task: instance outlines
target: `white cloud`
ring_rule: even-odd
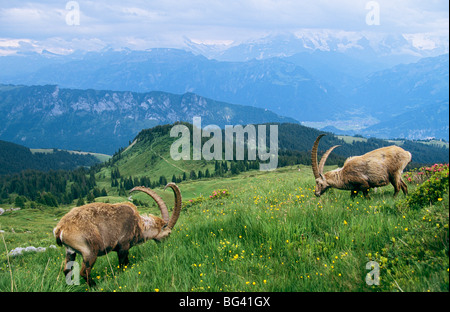
[[[441,0],[428,1],[410,0],[378,0],[380,11],[380,26],[370,26],[365,23],[368,11],[365,6],[368,0],[318,0],[314,1],[280,0],[169,0],[150,1],[138,0],[131,1],[79,0],[80,14],[80,26],[71,26],[66,24],[66,16],[69,12],[65,8],[66,2],[53,0],[40,1],[34,0],[25,2],[14,0],[0,4],[0,38],[19,39],[24,38],[40,42],[57,41],[68,45],[67,51],[83,43],[88,46],[121,45],[137,48],[146,48],[158,46],[181,46],[186,37],[199,42],[236,42],[266,35],[272,32],[294,32],[300,29],[329,29],[351,32],[393,33],[397,35],[425,33],[448,37],[448,2]],[[421,40],[423,47],[431,47],[431,42]],[[414,39],[418,45],[419,39]]]

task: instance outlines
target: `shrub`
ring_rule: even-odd
[[[407,182],[411,183],[420,184],[422,183],[431,177],[434,173],[447,170],[447,172],[449,168],[449,164],[435,164],[432,166],[425,166],[417,169],[417,168],[408,172],[404,174],[404,178],[405,178]]]
[[[230,195],[228,189],[221,189],[217,190],[214,190],[211,195],[207,198],[202,195],[198,197],[188,200],[183,202],[183,208],[186,209],[195,205],[202,203],[203,201],[210,200],[218,199],[226,197]]]
[[[209,196],[210,199],[217,199],[229,196],[229,193],[227,189],[221,189],[217,190],[214,190],[212,194],[212,195]]]
[[[398,202],[396,206],[399,208],[407,207],[412,208],[418,208],[435,203],[437,201],[441,201],[445,193],[449,188],[449,169],[448,165],[435,165],[431,167],[427,168],[426,172],[432,172],[429,178],[424,182],[415,190],[408,195],[406,199]]]
[[[186,209],[198,204],[202,202],[207,199],[202,195],[201,196],[194,198],[188,200],[183,202],[183,210],[187,210]]]

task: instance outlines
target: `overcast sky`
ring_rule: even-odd
[[[377,1],[355,0],[317,0],[313,1],[285,0],[186,0],[83,1],[59,1],[55,0],[29,1],[0,0],[0,48],[5,49],[20,45],[24,46],[45,47],[69,51],[78,48],[95,49],[107,46],[141,49],[156,47],[180,47],[186,38],[197,42],[214,43],[232,43],[259,37],[278,32],[297,32],[302,29],[317,29],[340,30],[352,32],[362,32],[402,34],[425,34],[429,36],[448,40],[449,8],[447,0],[422,1],[416,0],[381,0]],[[379,7],[379,25],[368,25],[367,20],[368,14],[376,14]]]

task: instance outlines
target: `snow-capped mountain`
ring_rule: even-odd
[[[374,61],[385,66],[393,66],[399,63],[405,63],[415,61],[421,58],[448,53],[449,49],[448,36],[438,37],[431,34],[404,34],[400,35],[345,31],[321,29],[305,29],[292,33],[283,33],[271,34],[265,37],[237,43],[218,44],[205,42],[196,42],[186,39],[185,44],[187,49],[210,58],[227,61],[244,61],[252,59],[261,59],[275,57],[288,57],[298,53],[307,52],[311,53],[317,51],[342,53],[363,61]]]

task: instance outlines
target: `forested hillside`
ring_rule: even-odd
[[[15,206],[23,207],[26,201],[30,201],[29,208],[35,208],[39,205],[55,207],[61,204],[72,204],[73,200],[78,200],[77,205],[84,204],[84,197],[88,201],[93,201],[95,197],[106,195],[106,190],[99,190],[96,186],[94,171],[81,168],[73,171],[65,171],[61,170],[57,171],[51,170],[47,172],[32,170],[27,170],[15,174],[0,176],[0,202],[10,203],[14,202]]]
[[[309,154],[314,141],[319,134],[324,132],[316,129],[302,126],[297,124],[284,123],[279,125],[279,141],[280,155],[298,153],[305,153],[304,160],[300,163],[309,164],[310,160]],[[329,132],[321,141],[318,149],[324,151],[334,145],[342,145],[333,151],[327,163],[333,164],[332,154],[335,154],[347,158],[347,157],[361,155],[375,149],[394,144],[389,141],[375,138],[371,138],[360,140],[355,140],[350,144]],[[412,153],[412,161],[409,167],[415,166],[416,167],[424,164],[445,163],[449,162],[449,149],[444,146],[441,147],[437,146],[427,145],[420,141],[398,140],[395,143]]]
[[[89,154],[80,154],[70,153],[65,151],[55,150],[51,153],[32,153],[29,148],[13,143],[0,140],[0,175],[15,173],[28,169],[32,169],[41,171],[56,170],[69,170],[74,169],[80,166],[91,166],[99,162],[97,158]]]

